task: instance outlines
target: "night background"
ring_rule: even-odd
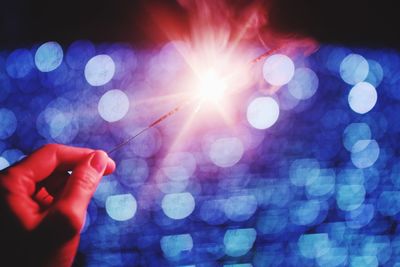
[[[57,143],[101,149],[109,151],[178,105],[184,103],[178,112],[145,132],[110,156],[117,162],[116,172],[102,180],[89,207],[75,266],[400,266],[400,244],[398,222],[400,218],[400,164],[399,160],[400,106],[400,44],[398,12],[391,1],[273,1],[91,1],[38,1],[17,0],[0,2],[0,169],[5,168],[46,143]],[[198,88],[207,90],[207,96],[197,99]]]

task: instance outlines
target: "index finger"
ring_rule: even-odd
[[[56,144],[48,144],[34,152],[15,165],[7,169],[7,172],[13,176],[15,175],[21,177],[28,178],[36,182],[38,182],[46,178],[55,170],[61,166],[67,168],[73,166],[93,152],[93,149],[75,147]]]

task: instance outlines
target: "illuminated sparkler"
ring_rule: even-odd
[[[201,102],[207,99],[213,99],[218,98],[222,96],[226,87],[226,85],[223,80],[219,79],[217,73],[213,69],[209,69],[205,74],[201,82],[198,95],[196,100]],[[160,117],[131,137],[125,140],[107,152],[109,154],[110,154],[118,150],[128,144],[133,140],[148,130],[154,127],[163,121],[172,116],[193,102],[193,99],[185,101]],[[276,52],[280,48],[276,48],[268,51],[262,54],[250,61],[250,65],[256,63]]]

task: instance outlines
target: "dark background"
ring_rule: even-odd
[[[187,13],[176,1],[166,0],[113,0],[70,0],[66,1],[42,0],[12,0],[0,2],[0,48],[15,48],[33,43],[55,40],[61,43],[68,44],[77,39],[88,39],[94,42],[113,42],[120,41],[133,43],[139,45],[163,41],[166,37],[159,28],[150,18],[149,12],[156,6],[170,14],[180,31],[185,32],[187,24]],[[346,45],[359,45],[373,47],[387,47],[400,48],[399,21],[399,11],[395,6],[395,1],[385,1],[337,0],[333,1],[309,0],[265,0],[261,2],[268,8],[270,29],[280,32],[300,34],[313,37],[324,43],[342,43]],[[242,0],[229,0],[232,5],[240,7],[251,2]]]

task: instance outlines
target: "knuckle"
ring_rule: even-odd
[[[52,143],[48,143],[50,144],[46,144],[42,146],[42,148],[43,150],[54,151],[58,149],[59,145]]]
[[[81,188],[81,189],[86,191],[91,192],[95,190],[97,186],[99,178],[97,174],[92,171],[86,171],[77,174],[76,185]]]

